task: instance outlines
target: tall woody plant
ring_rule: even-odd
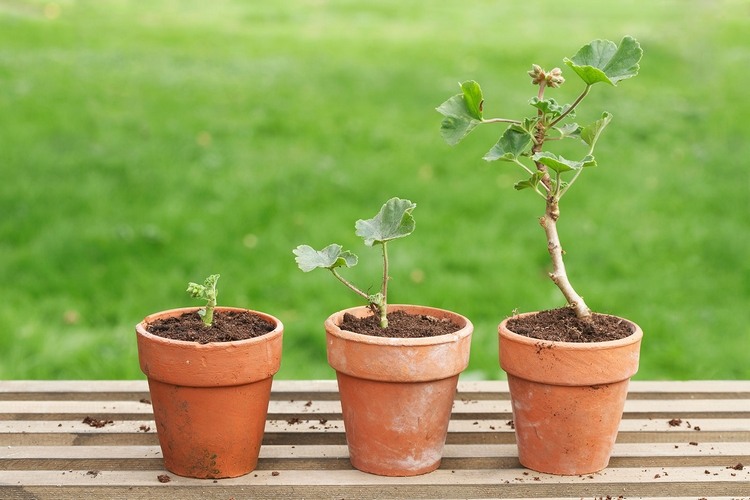
[[[538,220],[546,234],[547,246],[552,262],[552,270],[549,274],[579,318],[589,319],[592,313],[582,297],[571,285],[563,259],[564,251],[558,235],[557,222],[560,216],[559,202],[586,169],[597,165],[594,155],[594,150],[601,133],[613,118],[606,110],[597,121],[586,126],[581,126],[572,121],[578,108],[595,84],[603,82],[615,86],[621,81],[637,75],[642,52],[640,45],[633,37],[625,36],[619,46],[609,40],[595,40],[584,46],[571,58],[565,58],[564,62],[584,83],[584,89],[571,104],[558,104],[555,99],[545,97],[546,90],[560,87],[565,81],[560,67],[547,71],[535,63],[528,73],[533,84],[538,86],[537,95],[529,100],[529,105],[536,110],[532,116],[520,120],[504,118],[484,118],[483,113],[484,98],[479,84],[472,80],[460,84],[461,92],[444,102],[436,110],[444,116],[441,126],[441,134],[448,144],[455,145],[479,125],[501,123],[508,125],[499,140],[483,157],[487,161],[499,160],[515,164],[529,176],[514,185],[517,190],[527,189],[545,199],[545,214]],[[570,160],[546,150],[548,142],[575,138],[586,146],[585,154],[578,160]]]

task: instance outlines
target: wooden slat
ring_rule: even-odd
[[[0,420],[32,420],[36,419],[47,420],[82,419],[88,416],[109,420],[134,420],[143,419],[152,413],[151,405],[135,401],[46,401],[11,400],[0,402]],[[624,418],[718,418],[750,418],[750,399],[731,399],[723,400],[720,406],[712,399],[701,400],[697,399],[681,400],[668,399],[664,400],[630,400],[626,401]],[[269,406],[269,419],[303,418],[313,415],[317,418],[330,419],[341,413],[340,401],[302,399],[304,400],[272,400]],[[453,419],[472,419],[483,418],[491,415],[500,420],[512,418],[510,402],[506,400],[457,400],[454,405]]]
[[[37,393],[44,396],[45,400],[74,398],[96,400],[125,399],[122,395],[131,394],[139,398],[148,394],[148,388],[146,380],[110,381],[3,381],[0,385],[0,400],[16,399],[20,396]],[[750,381],[728,380],[730,381],[631,381],[629,388],[629,398],[634,399],[736,399],[750,399]],[[305,398],[322,399],[337,398],[337,384],[335,380],[302,381],[298,380],[273,380],[273,398],[278,399],[301,399]],[[480,397],[484,399],[498,397],[507,398],[508,388],[506,381],[459,381],[458,397]]]
[[[214,482],[171,476],[168,484],[158,483],[157,471],[99,471],[95,473],[81,470],[65,471],[0,471],[0,484],[23,486],[25,492],[51,498],[62,489],[73,492],[99,493],[99,497],[122,498],[127,491],[136,494],[150,489],[152,493],[184,498],[203,498],[207,495],[252,495],[256,497],[355,498],[479,498],[492,496],[593,497],[599,490],[626,496],[694,495],[698,497],[729,494],[735,496],[750,495],[750,471],[737,471],[721,467],[644,467],[640,468],[609,468],[600,473],[583,476],[551,476],[518,469],[483,470],[439,470],[427,475],[408,478],[379,477],[352,470],[329,471],[257,471],[242,477]]]
[[[385,478],[354,471],[349,463],[336,381],[275,381],[258,470],[241,478],[209,481],[180,478],[164,471],[150,403],[139,401],[148,397],[147,384],[142,381],[0,381],[0,499],[52,498],[303,498],[584,498],[613,496],[655,498],[750,497],[750,381],[633,382],[610,467],[600,473],[577,477],[550,476],[523,469],[518,462],[506,382],[460,382],[441,469],[417,478]],[[81,422],[85,415],[114,422],[96,429]],[[172,481],[162,485],[156,476],[167,473]]]

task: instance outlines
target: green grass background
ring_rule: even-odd
[[[480,160],[503,130],[484,126],[457,148],[446,147],[438,133],[440,117],[433,109],[458,89],[457,82],[473,78],[484,86],[486,116],[522,117],[532,109],[525,103],[535,92],[525,73],[533,62],[551,69],[594,37],[618,41],[627,33],[640,40],[645,52],[640,75],[613,88],[597,85],[577,117],[582,124],[595,120],[605,108],[615,117],[597,145],[599,168],[586,172],[563,201],[560,229],[572,281],[595,310],[628,317],[645,330],[639,379],[717,379],[750,377],[750,225],[749,126],[750,2],[681,0],[604,2],[590,0],[502,2],[304,1],[38,1],[0,0],[0,378],[140,378],[133,326],[150,312],[196,304],[184,291],[187,283],[221,272],[219,303],[258,309],[278,316],[285,324],[284,355],[279,378],[329,378],[322,322],[332,312],[360,302],[324,272],[304,274],[296,268],[291,249],[302,242],[318,248],[335,241],[360,254],[360,265],[346,275],[364,287],[378,285],[379,255],[354,236],[354,220],[373,216],[388,197],[401,196],[417,202],[415,235],[392,244],[391,302],[433,305],[463,313],[476,325],[467,378],[503,378],[497,363],[496,324],[513,310],[530,311],[562,305],[562,297],[547,278],[548,260],[543,233],[535,220],[544,210],[538,197],[511,188],[522,176],[509,164]],[[550,96],[570,103],[582,87],[569,71],[567,84]]]

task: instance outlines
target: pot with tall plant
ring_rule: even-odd
[[[199,478],[220,478],[241,476],[250,472],[256,467],[264,431],[273,376],[280,368],[283,326],[276,317],[257,311],[216,305],[218,275],[211,275],[202,284],[190,283],[187,290],[191,296],[205,300],[206,306],[174,309],[151,314],[136,326],[138,352],[141,369],[147,377],[157,432],[166,469],[178,475]]]
[[[546,244],[551,260],[550,278],[563,294],[568,306],[559,309],[514,315],[499,324],[500,363],[508,376],[520,462],[530,469],[557,474],[582,474],[601,470],[608,465],[622,415],[630,377],[637,372],[642,331],[634,322],[618,317],[593,312],[569,281],[563,258],[565,254],[556,225],[561,215],[560,202],[582,173],[597,165],[594,150],[601,133],[613,118],[607,111],[587,127],[571,121],[594,85],[604,83],[614,86],[638,73],[642,50],[635,38],[625,36],[619,46],[609,40],[595,40],[581,48],[573,57],[564,59],[564,64],[584,82],[583,90],[571,104],[561,104],[545,95],[547,90],[559,87],[565,80],[559,67],[548,71],[535,64],[528,73],[539,92],[528,102],[534,109],[533,115],[522,119],[484,118],[484,96],[478,83],[469,80],[461,84],[461,93],[450,98],[436,109],[444,116],[440,132],[449,145],[455,145],[479,125],[500,123],[508,126],[485,156],[484,160],[509,162],[522,169],[528,177],[515,184],[515,189],[528,191],[544,200],[545,212],[538,220],[546,236]],[[582,142],[585,149],[580,160],[571,160],[546,149],[551,143],[570,139]]]
[[[385,203],[374,218],[356,221],[356,234],[363,238],[366,246],[379,246],[382,254],[383,271],[379,292],[369,294],[342,276],[337,269],[354,267],[359,257],[335,243],[318,250],[302,244],[293,250],[299,268],[306,272],[319,268],[328,270],[337,279],[368,304],[333,313],[325,322],[328,362],[336,371],[350,460],[357,469],[374,474],[390,476],[410,476],[430,472],[440,465],[459,375],[468,364],[473,325],[467,318],[448,310],[422,306],[389,304],[389,243],[412,233],[416,225],[412,213],[416,205],[408,200],[393,197]]]

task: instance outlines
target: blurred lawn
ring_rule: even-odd
[[[329,378],[322,321],[331,313],[359,302],[326,273],[303,274],[296,268],[291,249],[302,242],[318,247],[337,241],[360,254],[360,265],[347,275],[362,286],[377,285],[379,258],[354,236],[354,220],[372,216],[389,196],[405,197],[417,202],[415,235],[392,245],[392,302],[427,304],[462,312],[476,325],[468,378],[498,378],[496,324],[513,310],[530,311],[562,305],[560,294],[545,276],[548,256],[536,219],[544,209],[537,197],[511,188],[522,176],[510,165],[480,160],[503,129],[483,127],[456,149],[445,146],[438,132],[440,117],[433,109],[458,90],[457,82],[476,78],[485,90],[487,116],[526,114],[534,91],[525,75],[532,62],[553,68],[591,39],[634,35],[645,49],[640,76],[613,88],[596,87],[577,120],[585,124],[609,109],[615,119],[597,145],[600,168],[587,172],[563,201],[560,229],[572,281],[594,309],[631,318],[645,329],[640,379],[749,378],[750,227],[747,71],[750,58],[750,2],[742,1],[597,2],[580,0],[564,2],[238,1],[0,1],[0,378],[140,378],[133,326],[148,313],[196,303],[184,292],[187,283],[221,272],[219,303],[263,310],[281,318],[286,328],[281,378]],[[582,88],[570,74],[555,99],[569,103]]]

